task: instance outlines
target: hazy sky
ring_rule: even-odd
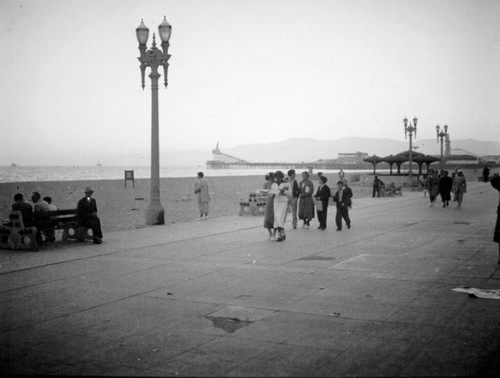
[[[142,18],[150,30],[150,39],[165,15],[173,28],[170,46],[169,88],[159,87],[161,150],[210,149],[220,140],[221,148],[256,142],[273,142],[298,137],[332,140],[350,136],[381,137],[404,140],[402,118],[418,116],[418,135],[422,138],[434,138],[436,124],[449,124],[452,139],[469,138],[500,141],[500,127],[496,118],[500,112],[500,2],[495,0],[373,0],[365,1],[343,0],[169,0],[154,1],[122,0],[0,0],[0,46],[0,132],[0,164],[10,163],[29,150],[34,164],[52,163],[55,155],[68,161],[94,164],[101,151],[150,154],[151,102],[150,78],[146,77],[146,89],[142,91],[135,31]]]

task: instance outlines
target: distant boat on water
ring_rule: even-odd
[[[17,164],[13,163],[9,166],[13,167],[17,167]]]
[[[96,165],[98,167],[102,167],[102,164],[99,160]]]

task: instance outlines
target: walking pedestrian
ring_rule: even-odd
[[[319,225],[318,229],[325,230],[327,226],[327,213],[329,201],[331,194],[330,187],[326,185],[327,181],[327,176],[320,176],[320,184],[314,197],[316,200],[317,218],[318,216]]]
[[[351,225],[351,221],[349,217],[349,213],[348,209],[352,206],[352,199],[351,201],[352,193],[351,189],[345,190],[343,181],[338,180],[337,185],[337,192],[333,196],[333,201],[336,202],[336,206],[337,210],[336,215],[336,219],[337,231],[342,231],[342,218],[346,222],[347,228],[350,229]]]
[[[439,180],[434,169],[430,169],[426,180],[426,186],[428,190],[430,201],[430,206],[433,207],[433,205],[438,195],[439,191]]]
[[[284,229],[285,225],[288,206],[289,198],[291,196],[291,192],[289,183],[284,180],[285,179],[284,175],[282,171],[277,171],[275,174],[275,179],[277,186],[273,186],[271,191],[274,195],[274,228],[276,229],[278,236],[276,239],[278,242],[286,240],[285,230]]]
[[[497,209],[497,216],[495,228],[493,241],[497,243],[498,243],[498,252],[499,254],[497,263],[500,264],[500,198],[499,196],[499,201]],[[491,185],[498,191],[500,196],[500,176],[496,173],[491,177],[490,181]]]
[[[448,176],[449,172],[445,170],[443,172],[443,176],[440,178],[439,183],[439,192],[443,203],[443,207],[449,206],[449,202],[451,198],[451,194],[450,193],[452,189],[453,184],[453,180]]]
[[[339,179],[343,181],[345,176],[345,174],[343,170],[344,169],[340,169],[340,171],[338,173]]]
[[[457,174],[455,177],[455,193],[457,204],[457,208],[460,208],[463,201],[463,196],[466,192],[467,186],[466,179],[464,175],[462,170],[458,170]]]

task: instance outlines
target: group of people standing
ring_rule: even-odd
[[[462,204],[463,197],[467,190],[467,182],[462,170],[456,169],[450,178],[448,171],[442,170],[439,174],[434,169],[430,169],[426,181],[426,189],[428,190],[430,202],[432,208],[439,194],[443,203],[442,207],[447,207],[451,198],[451,193],[453,193],[453,201],[457,202],[457,207],[460,208]]]
[[[291,169],[287,173],[287,178],[282,171],[270,172],[265,177],[264,191],[267,195],[267,199],[264,220],[264,226],[268,231],[270,240],[283,241],[287,239],[284,228],[289,207],[292,215],[292,226],[295,230],[299,219],[303,221],[302,228],[310,228],[310,221],[317,215],[320,230],[325,230],[327,226],[327,210],[331,196],[337,205],[336,225],[339,232],[342,228],[342,218],[346,222],[347,228],[351,226],[348,210],[351,206],[352,190],[340,179],[337,184],[337,190],[334,195],[327,183],[327,176],[319,175],[319,187],[314,191],[314,185],[310,178],[309,172],[305,171],[301,174],[302,180],[298,183],[295,170]]]

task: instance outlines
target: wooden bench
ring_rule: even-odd
[[[87,227],[80,227],[78,220],[78,214],[77,209],[62,209],[60,210],[33,213],[32,220],[32,225],[37,228],[37,230],[41,236],[43,242],[50,240],[50,236],[54,233],[55,230],[63,230],[62,237],[62,241],[79,239],[88,240],[93,240],[92,235],[90,235]]]
[[[93,240],[90,229],[79,225],[77,213],[77,209],[65,209],[59,210],[33,213],[29,219],[24,219],[24,221],[31,226],[25,227],[20,211],[12,211],[9,217],[9,222],[1,226],[0,233],[2,239],[0,242],[0,248],[19,249],[28,249],[37,250],[39,245],[49,241],[55,241],[55,230],[62,230],[62,240]]]
[[[267,200],[267,194],[259,193],[249,193],[249,197],[248,201],[240,200],[240,208],[239,215],[249,214],[254,215],[263,215],[265,212],[265,208]]]
[[[385,195],[389,196],[391,197],[395,195],[399,195],[402,196],[402,186],[396,187],[387,186],[386,188],[385,186]]]

